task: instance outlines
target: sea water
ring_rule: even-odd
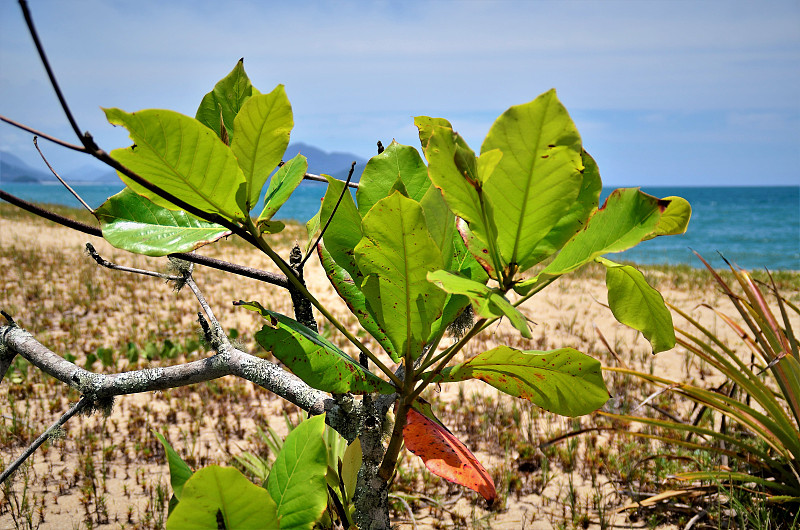
[[[745,269],[765,268],[772,270],[800,270],[800,186],[793,187],[643,187],[642,190],[658,197],[680,196],[691,202],[693,213],[687,233],[679,236],[657,237],[623,253],[607,255],[609,259],[629,261],[646,264],[686,264],[702,266],[692,252],[696,251],[716,267],[725,267],[720,254]],[[277,214],[276,218],[305,222],[317,212],[326,187],[324,183],[304,182]],[[76,199],[59,185],[0,183],[0,189],[29,201],[81,207]],[[97,207],[108,197],[121,190],[121,186],[91,185],[79,185],[74,187],[90,206]],[[601,204],[613,188],[605,189],[600,200]]]

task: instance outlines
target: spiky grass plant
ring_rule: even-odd
[[[735,279],[729,283],[698,254],[718,285],[732,303],[739,317],[731,316],[712,306],[704,305],[733,330],[742,342],[736,345],[724,342],[719,336],[681,309],[671,306],[689,325],[676,328],[678,344],[721,373],[726,381],[714,388],[706,388],[624,368],[607,368],[607,370],[636,377],[662,387],[662,392],[670,392],[686,398],[694,404],[693,419],[685,422],[628,415],[604,414],[612,418],[653,426],[653,433],[631,433],[719,455],[720,465],[698,471],[678,473],[676,479],[696,485],[681,488],[683,492],[704,489],[715,493],[734,490],[749,493],[756,504],[786,503],[796,508],[800,498],[800,361],[797,340],[792,330],[790,314],[800,315],[799,308],[781,295],[772,279],[760,285],[746,272],[727,262]],[[765,291],[775,298],[770,308]],[[713,422],[702,421],[709,411]],[[719,489],[708,489],[708,483],[719,485]]]

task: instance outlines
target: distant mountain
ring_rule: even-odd
[[[20,159],[14,155],[5,151],[0,151],[0,182],[8,182],[33,183],[47,181],[53,178],[51,174],[32,168]]]
[[[324,173],[343,180],[346,179],[352,162],[356,161],[356,166],[352,180],[354,182],[358,182],[365,166],[367,161],[357,156],[350,153],[338,152],[325,152],[318,148],[305,143],[297,142],[289,145],[284,156],[284,160],[289,160],[299,153],[303,155],[308,159],[309,165],[308,173],[319,174]]]
[[[67,171],[63,176],[67,182],[74,183],[101,184],[118,184],[120,181],[115,171],[107,166],[85,165],[77,169]]]
[[[338,152],[326,152],[308,144],[298,142],[289,145],[283,159],[288,160],[301,153],[309,160],[309,173],[320,174],[325,173],[340,179],[346,179],[352,162],[356,161],[356,168],[352,181],[357,183],[366,164],[366,160],[350,153]],[[0,151],[0,182],[54,182],[55,178],[47,172],[32,168],[16,156],[4,151]],[[58,173],[68,182],[73,183],[96,184],[117,184],[119,180],[114,171],[109,168],[95,165],[86,165],[76,169]]]

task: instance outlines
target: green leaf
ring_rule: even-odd
[[[284,164],[272,177],[266,193],[264,207],[258,219],[258,223],[262,223],[270,220],[284,203],[287,201],[293,192],[302,181],[308,169],[308,161],[303,155],[299,154]]]
[[[550,90],[529,103],[509,108],[493,124],[481,148],[482,154],[498,148],[504,155],[485,184],[485,192],[494,209],[494,220],[497,228],[499,252],[505,264],[516,264],[522,272],[537,263],[536,247],[568,212],[578,197],[583,179],[580,136],[568,113],[558,99],[554,90]]]
[[[220,115],[227,131],[226,133],[229,138],[234,138],[234,126],[235,118],[242,106],[250,97],[258,92],[252,85],[244,70],[243,59],[240,59],[232,71],[215,85],[213,90],[205,95],[196,113],[196,119],[211,129],[222,139],[223,135],[220,125]]]
[[[655,231],[662,213],[670,202],[646,194],[636,189],[616,189],[607,199],[603,207],[592,215],[586,227],[572,238],[543,272],[549,274],[562,274],[573,270],[606,253],[623,251],[636,245]]]
[[[422,208],[418,203],[395,192],[394,194],[377,202],[362,220],[364,237],[355,249],[356,263],[365,277],[361,289],[366,298],[368,309],[377,322],[386,332],[396,351],[406,358],[417,359],[429,335],[432,323],[440,316],[446,295],[426,280],[427,273],[441,268],[443,261],[441,252],[429,234]]]
[[[398,179],[402,182],[408,197],[419,202],[430,186],[427,169],[417,150],[410,146],[402,145],[393,140],[390,145],[380,154],[371,158],[368,162],[360,179],[356,197],[359,213],[363,217],[375,203],[390,195]]]
[[[545,237],[541,239],[531,253],[529,260],[533,264],[538,263],[561,249],[567,241],[586,225],[590,216],[598,207],[599,197],[602,190],[602,183],[596,162],[583,150],[582,157],[584,167],[580,191],[576,199],[567,211]]]
[[[129,187],[124,190],[105,201],[94,213],[101,225],[103,236],[113,246],[132,252],[152,256],[162,256],[172,253],[187,252],[217,240],[231,232],[219,225],[201,221],[181,210],[174,211],[163,208],[154,204],[146,198],[135,193]]]
[[[213,465],[199,470],[185,483],[180,501],[167,520],[167,530],[192,529],[202,529],[217,530],[222,522],[224,528],[278,528],[278,516],[275,503],[266,490],[253,484],[240,472],[234,468],[228,468]]]
[[[354,250],[362,237],[361,226],[362,220],[349,190],[345,191],[344,183],[327,175],[329,184],[320,211],[320,228],[325,226],[330,218],[330,223],[323,237],[325,247],[339,266],[343,268],[359,286],[364,278],[355,262]],[[340,195],[342,199],[334,214],[334,208],[339,200]]]
[[[348,393],[360,394],[377,392],[388,394],[395,392],[394,386],[372,374],[330,342],[318,334],[294,320],[281,314],[265,309],[257,302],[239,302],[235,304],[259,313],[268,321],[255,336],[258,343],[282,362],[296,375],[312,387],[330,393]]]
[[[326,473],[327,469],[327,451],[322,434],[325,426],[325,414],[306,419],[287,435],[282,450],[277,456],[273,464],[267,484],[267,489],[277,505],[277,512],[280,517],[280,529],[311,529],[327,505]]]
[[[454,239],[457,235],[455,228],[455,215],[451,212],[443,198],[439,189],[434,186],[429,186],[420,203],[423,209],[429,233],[439,249],[444,259],[444,268],[450,268],[454,250],[453,245]]]
[[[428,273],[428,280],[434,283],[448,293],[467,296],[471,300],[475,312],[483,318],[507,317],[514,327],[526,338],[531,338],[526,317],[515,307],[511,304],[501,291],[470,279],[462,275],[441,270]]]
[[[423,152],[427,151],[428,141],[433,132],[433,128],[437,126],[444,127],[452,130],[453,127],[449,121],[443,118],[436,118],[424,116],[419,116],[414,118],[414,125],[418,128],[420,141]]]
[[[675,346],[676,340],[671,314],[667,307],[661,294],[647,283],[642,273],[634,267],[615,263],[602,257],[595,260],[606,267],[606,283],[608,291],[608,301],[612,312],[618,321],[641,332],[651,344],[654,353],[669,350]]]
[[[186,482],[193,474],[192,470],[174,450],[162,434],[154,430],[153,431],[155,435],[165,449],[170,472],[170,482],[174,495],[177,500],[181,500],[183,488]]]
[[[207,128],[196,120],[172,111],[149,109],[129,114],[119,109],[104,109],[108,120],[111,124],[125,126],[135,144],[128,148],[113,150],[111,157],[149,181],[182,200],[212,214],[219,214],[230,220],[244,219],[247,214],[247,196],[246,181],[231,150]],[[172,209],[179,208],[121,174],[120,178],[135,192],[148,198],[157,205]]]
[[[646,237],[645,240],[664,235],[674,235],[686,233],[692,212],[690,204],[685,199],[675,196],[670,196],[661,200],[666,201],[670,201],[661,216],[654,232]]]
[[[271,93],[252,96],[244,103],[235,118],[234,124],[236,133],[231,142],[231,148],[247,181],[248,208],[252,209],[257,203],[262,189],[269,176],[280,162],[289,143],[290,134],[294,124],[291,105],[285,92],[283,85],[278,85]]]
[[[466,178],[458,169],[455,162],[457,147],[454,133],[452,129],[434,125],[429,129],[425,129],[428,133],[425,154],[429,164],[429,176],[434,185],[441,190],[443,196],[449,207],[455,214],[469,222],[472,230],[476,232],[476,227],[482,227],[484,223],[483,218],[483,209],[477,187],[477,183]],[[478,230],[480,236],[485,239],[486,228]]]
[[[332,285],[353,314],[357,317],[362,328],[371,334],[392,359],[395,362],[400,362],[400,357],[385,332],[378,324],[367,309],[365,296],[344,268],[340,267],[333,259],[323,244],[318,247],[320,261]]]
[[[360,441],[357,437],[346,449],[341,461],[341,479],[345,489],[345,495],[347,502],[352,501],[355,491],[358,473],[362,465],[363,455]]]
[[[518,350],[507,346],[499,346],[474,357],[465,362],[443,370],[433,381],[438,382],[455,382],[470,379],[479,379],[510,395],[526,399],[547,410],[564,416],[577,416],[587,414],[601,407],[607,400],[609,396],[602,378],[600,362],[572,348],[564,348],[547,352]]]

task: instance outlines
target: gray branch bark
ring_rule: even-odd
[[[174,366],[144,369],[112,374],[98,374],[88,371],[61,357],[36,340],[30,333],[17,326],[1,326],[0,331],[0,360],[9,364],[15,355],[19,354],[33,365],[60,381],[74,388],[93,401],[104,401],[116,396],[174,388],[212,380],[228,375],[234,375],[252,382],[270,391],[314,415],[327,412],[326,422],[350,442],[359,434],[362,415],[361,402],[352,402],[346,411],[328,394],[311,387],[297,377],[276,364],[225,344],[221,345],[218,352],[210,357]],[[4,370],[0,375],[0,382],[5,374]]]

